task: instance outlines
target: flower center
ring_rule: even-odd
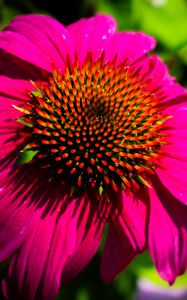
[[[77,59],[73,65],[67,62],[66,69],[62,72],[54,68],[52,75],[45,83],[35,85],[37,91],[31,92],[31,101],[24,110],[24,115],[21,119],[27,131],[29,138],[26,149],[32,150],[34,154],[31,162],[36,162],[40,166],[47,169],[50,179],[61,178],[69,183],[73,192],[78,190],[96,190],[101,194],[111,188],[117,191],[121,188],[138,188],[141,184],[149,186],[146,177],[147,173],[155,173],[156,162],[161,155],[161,145],[166,142],[161,130],[167,117],[161,113],[159,106],[159,97],[154,93],[147,90],[147,84],[134,67],[129,67],[124,63],[117,65],[115,59],[111,62],[105,62],[104,54],[94,63],[89,53],[82,67],[78,63]]]

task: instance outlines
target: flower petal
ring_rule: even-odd
[[[160,58],[160,57],[155,54],[151,57],[151,58],[147,57],[144,62],[144,67],[147,68],[147,74],[145,77],[145,82],[148,78],[149,79],[149,83],[147,85],[146,89],[149,91],[157,92],[161,94],[162,99],[162,103],[164,103],[170,100],[175,99],[180,96],[185,95],[186,91],[181,85],[176,82],[176,78],[170,76],[167,66],[164,63]]]
[[[91,18],[86,19],[82,19],[79,21],[67,27],[69,33],[74,44],[74,49],[76,50],[80,64],[83,63],[88,53],[91,52],[94,60],[100,57],[101,54],[106,47],[110,38],[115,34],[116,30],[116,25],[115,21],[111,16],[103,15],[99,14]]]
[[[10,265],[8,282],[10,293],[10,298],[12,297],[11,293],[15,293],[13,295],[19,299],[35,299],[35,295],[43,274],[48,254],[48,251],[52,242],[55,227],[56,213],[43,219],[39,219],[36,223],[25,242],[20,249],[15,255],[12,260]]]
[[[187,96],[183,95],[178,102],[173,102],[173,104],[165,109],[163,112],[173,117],[166,122],[167,129],[163,132],[166,133],[166,139],[167,143],[162,146],[162,150],[165,156],[161,158],[161,163],[162,167],[157,169],[157,173],[159,177],[164,185],[177,199],[181,201],[185,204],[187,204],[187,141]]]
[[[148,236],[149,248],[152,258],[161,277],[166,280],[171,284],[175,281],[175,277],[183,273],[187,267],[187,221],[186,217],[187,213],[187,209],[184,205],[179,202],[167,191],[159,180],[154,181],[154,188],[149,190],[150,196],[150,218]]]
[[[167,144],[163,145],[162,150],[165,156],[167,157],[171,157],[181,161],[187,162],[187,129],[183,129],[179,130],[172,129],[167,131],[168,135],[166,138],[166,143]],[[184,122],[181,118],[181,123]]]
[[[67,31],[64,26],[50,16],[39,15],[33,14],[27,14],[29,15],[19,16],[13,19],[13,20],[0,34],[0,48],[9,53],[38,67],[48,71],[52,71],[52,64],[55,64],[56,68],[63,69],[64,65],[64,59],[67,55],[67,53],[71,53],[72,48],[69,43],[68,35]]]
[[[121,272],[124,270],[124,269],[136,255],[138,253],[135,253],[133,249],[127,236],[123,234],[123,235],[120,234],[120,230],[111,224],[109,226],[109,233],[108,231],[107,237],[101,259],[100,271],[102,280],[107,283],[108,283],[112,282],[115,277]]]
[[[33,89],[33,88],[32,84],[28,81],[24,80],[14,80],[4,76],[0,76],[0,103],[1,107],[0,114],[0,135],[5,134],[16,134],[18,131],[21,124],[15,120],[24,114],[20,112],[12,105],[18,106],[22,106],[23,101],[25,101],[29,99],[29,91]],[[1,136],[0,141],[7,139]]]
[[[156,42],[154,38],[143,33],[139,32],[124,32],[120,33],[116,33],[110,40],[107,47],[105,55],[106,59],[112,60],[117,54],[117,62],[120,63],[126,61],[127,61],[127,65],[130,65],[134,63],[142,57],[148,52],[155,48]]]
[[[0,76],[0,97],[1,111],[1,115],[6,114],[9,110],[10,112],[10,118],[14,118],[19,117],[20,113],[16,109],[11,106],[13,105],[17,105],[17,106],[21,105],[23,101],[25,101],[29,99],[29,91],[35,90],[34,89],[34,88],[30,82],[25,80],[14,80],[4,76]]]
[[[64,267],[62,271],[61,278],[61,285],[63,286],[71,280],[85,267],[95,254],[97,252],[101,239],[104,227],[104,220],[101,219],[99,213],[95,212],[96,213],[90,215],[89,211],[93,209],[91,204],[88,202],[84,209],[85,211],[81,218],[81,221],[78,227],[76,241],[76,245],[75,250],[69,258]],[[80,206],[79,209],[83,211],[83,206]]]
[[[164,186],[179,200],[186,205],[187,205],[187,162],[183,161],[182,160],[168,157],[163,157],[161,163],[162,161],[162,168],[157,168],[156,172],[158,175]]]
[[[55,299],[55,297],[60,288],[61,284],[67,279],[66,275],[67,269],[69,273],[68,277],[74,277],[77,272],[90,260],[99,246],[102,230],[102,225],[101,228],[99,218],[96,218],[94,212],[90,210],[89,203],[86,207],[84,198],[83,197],[80,204],[78,199],[71,200],[66,208],[59,215],[59,206],[52,214],[48,214],[44,217],[38,220],[33,227],[32,231],[20,249],[13,258],[10,266],[8,279],[4,284],[4,288],[5,294],[8,293],[8,297],[13,297],[20,300],[32,300],[36,299],[49,300]],[[92,247],[85,248],[91,238],[95,238],[92,243]],[[82,251],[76,251],[82,247]],[[87,235],[91,232],[91,236]],[[86,241],[86,245],[82,246]]]
[[[186,130],[187,130],[187,94],[185,95],[183,95],[180,99],[180,101],[176,101],[164,110],[163,113],[165,113],[170,116],[172,116],[172,118],[168,120],[167,121],[167,126],[172,128],[176,130],[181,130],[179,129]],[[178,98],[177,100],[179,100]]]
[[[147,196],[144,192],[134,195],[131,193],[128,194],[124,192],[122,192],[123,207],[120,211],[120,213],[112,222],[109,227],[109,234],[107,238],[101,261],[101,275],[104,281],[108,282],[112,281],[117,274],[122,271],[134,256],[139,254],[145,249],[146,245],[146,236],[147,214]]]
[[[166,123],[167,129],[163,132],[170,135],[166,136],[166,141],[167,143],[163,146],[162,147],[162,151],[167,154],[168,154],[169,157],[172,157],[176,159],[183,160],[187,162],[187,108],[187,95],[182,97],[181,98],[179,103],[175,103],[166,108],[163,112],[165,115],[165,113],[170,116],[172,116],[172,118],[167,121]]]
[[[0,155],[0,165],[2,165],[2,160],[7,156],[12,154],[12,157],[17,155],[13,155],[14,151],[18,146],[22,144],[23,140],[23,136],[21,134],[21,128],[24,126],[16,120],[23,114],[14,107],[14,105],[19,107],[23,106],[23,103],[29,100],[29,92],[35,89],[30,81],[31,80],[37,80],[39,77],[42,81],[46,75],[38,70],[37,74],[33,66],[31,66],[23,62],[21,64],[20,60],[14,58],[10,55],[6,55],[3,53],[0,54],[0,73],[4,75],[0,75],[0,104],[1,108],[0,113],[0,146],[1,150]]]
[[[128,237],[134,250],[137,251],[142,251],[144,248],[146,243],[146,239],[145,235],[146,231],[147,213],[147,209],[148,201],[146,192],[143,189],[142,191],[137,193],[133,193],[129,192],[128,195],[126,192],[122,191],[123,210],[122,211],[118,218],[118,221],[120,225],[122,230]]]
[[[19,198],[16,187],[10,183],[9,178],[9,174],[10,170],[6,169],[5,171],[1,172],[0,181],[0,209],[1,213],[0,224],[0,260],[1,262],[9,257],[20,246],[23,241],[36,220],[41,214],[41,210],[34,210],[36,209],[34,205],[28,205],[29,199],[29,196],[25,202],[20,205],[21,201],[28,192],[27,190],[23,191]]]
[[[23,241],[28,232],[38,216],[39,212],[36,215],[34,212],[34,207],[26,208],[26,206],[22,206],[19,208],[14,206],[14,207],[10,206],[0,210],[2,215],[3,213],[3,217],[1,218],[0,227],[0,260],[1,262],[8,258],[15,251],[15,249],[16,251]]]
[[[48,76],[48,72],[39,69],[33,65],[16,57],[15,56],[10,54],[3,51],[1,51],[0,54],[0,76],[2,76],[8,78],[9,80],[13,79],[14,80],[30,80],[34,81],[41,80],[46,77],[47,74]],[[3,88],[7,88],[12,87],[7,84],[7,85]]]
[[[160,100],[160,107],[163,109],[170,106],[175,104],[184,102],[184,98],[187,93],[185,89],[181,85],[176,82],[176,78],[170,76],[167,66],[164,63],[158,56],[154,54],[155,55],[149,56],[144,56],[134,64],[133,63],[134,72],[138,74],[145,84],[144,90],[156,98],[154,99]]]

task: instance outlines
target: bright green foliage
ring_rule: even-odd
[[[24,146],[24,149],[20,151],[20,153],[16,162],[18,164],[22,164],[30,162],[37,154],[38,153],[37,149],[36,151],[31,150],[30,146],[28,144],[25,148]]]

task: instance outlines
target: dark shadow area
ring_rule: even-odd
[[[58,0],[52,0],[54,1],[48,0],[26,0],[28,1],[20,0],[4,0],[4,4],[8,6],[11,6],[17,10],[22,11],[22,13],[31,13],[36,12],[40,13],[42,11],[47,13],[53,16],[65,24],[69,24],[75,21],[83,16],[90,16],[94,14],[96,10],[96,1],[76,0],[65,1],[65,2]]]

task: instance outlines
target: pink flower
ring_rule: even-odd
[[[83,19],[69,26],[65,27],[49,16],[33,15],[23,15],[15,18],[0,34],[0,94],[1,108],[0,117],[1,169],[0,184],[1,188],[0,211],[0,262],[12,256],[7,277],[3,284],[3,290],[7,299],[31,300],[38,299],[52,300],[61,287],[74,277],[85,267],[95,254],[99,247],[105,223],[109,223],[109,231],[101,259],[101,276],[106,283],[112,281],[118,273],[122,271],[135,256],[148,249],[161,277],[172,284],[177,276],[183,273],[187,267],[187,141],[187,93],[168,73],[167,68],[158,56],[146,54],[155,47],[154,39],[140,32],[117,32],[115,22],[111,16],[98,15],[89,19]]]

